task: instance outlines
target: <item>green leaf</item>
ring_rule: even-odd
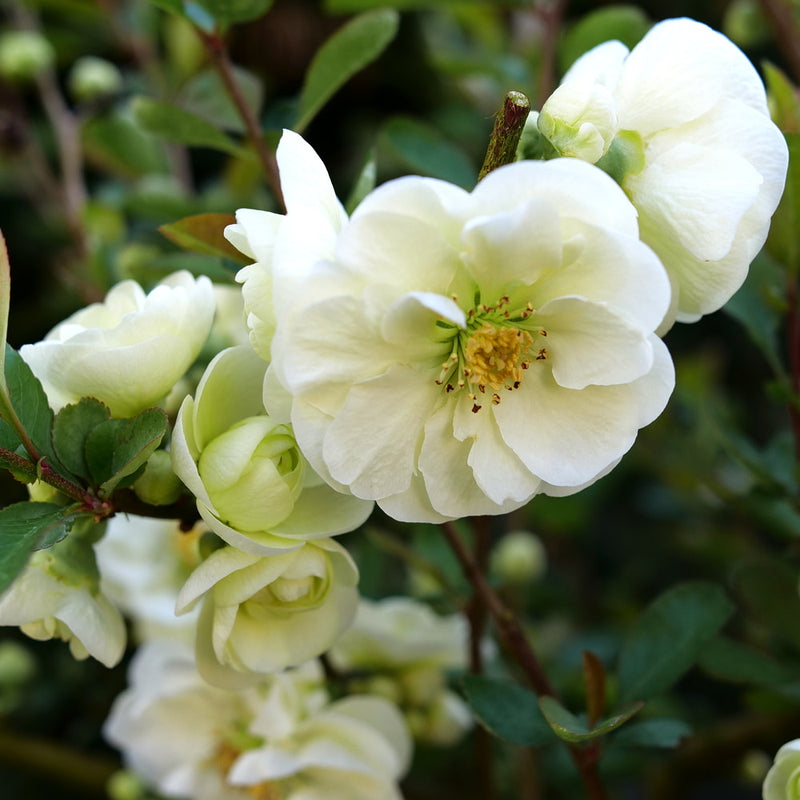
[[[146,130],[173,142],[195,147],[206,147],[237,155],[246,156],[247,152],[214,125],[195,115],[164,102],[138,96],[132,102],[132,109],[137,123]]]
[[[567,710],[553,697],[539,697],[539,708],[552,729],[559,738],[565,741],[573,743],[586,741],[606,735],[626,722],[644,707],[644,702],[637,702],[626,705],[617,712],[602,720],[590,730],[585,721]]]
[[[324,11],[329,14],[351,14],[376,9],[385,8],[387,4],[386,0],[324,0]],[[431,9],[431,0],[394,0],[391,4],[392,8],[400,10]],[[435,8],[452,7],[474,8],[476,4],[475,0],[437,0]]]
[[[223,235],[224,228],[236,221],[234,215],[218,213],[207,213],[187,217],[170,224],[161,225],[158,230],[168,239],[184,249],[202,254],[227,258],[241,264],[250,263],[250,259],[235,248]]]
[[[182,89],[178,101],[181,108],[203,119],[217,127],[240,134],[246,134],[246,127],[236,106],[218,73],[212,69],[207,69],[194,76]],[[261,79],[241,67],[234,66],[232,71],[234,80],[247,104],[253,111],[257,118],[260,114],[263,98],[263,85]]]
[[[90,119],[81,128],[82,144],[87,157],[93,164],[124,178],[139,177],[146,174],[167,172],[168,164],[161,143],[152,136],[146,133],[131,120],[119,113],[112,113],[107,115]]]
[[[364,162],[357,178],[346,200],[345,207],[348,214],[351,214],[362,200],[375,188],[377,176],[377,164],[374,150],[370,150]]]
[[[701,653],[698,663],[703,670],[717,679],[739,683],[761,685],[784,683],[794,680],[797,676],[796,669],[785,666],[763,653],[724,636],[718,636],[707,645]]]
[[[53,428],[53,440],[54,448],[61,461],[70,471],[90,482],[92,475],[86,460],[86,441],[92,430],[102,423],[110,419],[110,411],[103,403],[93,398],[82,398],[78,403],[65,406],[55,417]]]
[[[773,258],[785,267],[795,276],[800,272],[800,239],[797,235],[797,231],[800,227],[800,133],[785,133],[789,154],[789,162],[784,192],[779,205],[773,216],[765,248]]]
[[[150,3],[155,6],[171,13],[182,15],[183,13],[183,0],[149,0]]]
[[[665,592],[649,605],[640,616],[630,634],[623,643],[619,663],[620,700],[647,699],[668,689],[693,665],[702,649],[716,634],[733,612],[733,605],[718,586],[703,582],[691,582],[678,585]]]
[[[351,20],[330,37],[316,53],[306,74],[300,97],[298,119],[294,127],[297,132],[302,132],[318,112],[336,91],[355,74],[377,58],[394,38],[399,26],[399,14],[394,10],[386,8],[365,13]]]
[[[99,484],[98,495],[107,498],[121,483],[124,479],[132,475],[144,465],[151,454],[157,449],[167,430],[168,424],[166,415],[161,409],[151,408],[132,418],[124,420],[108,420],[96,426],[88,435],[86,441],[86,461],[95,483]]]
[[[676,748],[680,741],[691,733],[690,727],[682,720],[667,718],[656,718],[634,723],[622,729],[614,738],[615,743],[620,744],[645,747],[668,748]]]
[[[0,389],[7,403],[9,402],[5,376],[5,360],[7,336],[7,330],[10,301],[10,267],[5,239],[0,230]]]
[[[779,637],[792,644],[796,649],[800,651],[800,599],[798,595],[797,574],[795,569],[787,563],[774,559],[761,557],[742,564],[733,576],[734,588],[750,615],[760,622],[775,636]]]
[[[73,521],[63,508],[55,504],[34,502],[20,502],[8,506],[0,511],[0,594],[7,589],[23,569],[33,551],[43,547],[51,546],[65,537],[69,531]]]
[[[265,14],[273,4],[273,0],[192,0],[195,4],[206,10],[219,23],[223,26],[250,21],[255,19]]]
[[[462,686],[467,700],[480,723],[494,735],[514,744],[530,746],[539,746],[551,743],[555,740],[552,729],[541,713],[535,694],[515,684],[475,675],[467,675],[462,680]]]
[[[800,99],[797,94],[797,89],[788,78],[784,72],[768,62],[763,62],[762,67],[767,87],[773,120],[784,133],[800,133]]]
[[[28,366],[14,349],[7,345],[5,374],[10,400],[23,427],[41,456],[46,457],[52,467],[58,471],[60,466],[51,444],[51,433],[53,421],[53,411],[50,409],[46,395],[39,381],[33,374]]]
[[[559,50],[559,64],[561,71],[565,72],[580,56],[596,46],[611,40],[619,40],[629,48],[633,48],[650,28],[651,23],[644,11],[633,5],[621,5],[607,6],[586,15],[571,27],[563,37]]]
[[[454,146],[437,130],[419,121],[404,117],[395,117],[385,125],[381,134],[381,142],[398,156],[411,168],[416,172],[449,181],[465,188],[472,189],[476,183],[478,170],[463,153]]]

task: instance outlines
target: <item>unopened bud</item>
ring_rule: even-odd
[[[23,82],[32,80],[53,64],[55,60],[55,52],[49,41],[39,33],[32,31],[11,31],[0,37],[0,75],[8,80]]]
[[[515,531],[507,534],[499,541],[492,552],[491,561],[492,572],[503,581],[510,584],[518,584],[536,580],[544,574],[546,567],[546,552],[539,538],[531,532],[525,531]]]
[[[68,85],[71,96],[76,100],[82,102],[90,102],[118,94],[122,87],[122,76],[116,65],[104,59],[93,56],[84,56],[76,61],[69,74]]]
[[[183,485],[174,472],[172,468],[170,455],[164,450],[156,450],[148,460],[143,473],[133,485],[133,489],[137,496],[144,502],[154,506],[168,505],[177,501],[182,492]]]

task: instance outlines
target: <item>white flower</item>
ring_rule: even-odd
[[[671,288],[663,268],[651,250],[639,241],[635,211],[615,182],[599,170],[575,159],[510,164],[489,174],[471,194],[443,181],[413,177],[392,181],[368,195],[339,234],[332,257],[315,261],[273,257],[274,299],[278,321],[270,370],[292,395],[291,422],[303,454],[330,485],[378,502],[389,515],[404,521],[435,521],[467,515],[504,513],[525,504],[537,492],[567,495],[608,472],[631,446],[638,430],[660,414],[673,387],[673,370],[666,348],[653,334],[668,309]],[[308,183],[301,156],[280,161],[283,186]],[[299,146],[297,135],[284,135],[284,153]]]
[[[639,212],[641,238],[658,254],[673,280],[678,321],[694,321],[722,306],[743,283],[749,265],[765,241],[771,216],[782,194],[789,156],[783,135],[770,120],[763,84],[748,58],[728,39],[704,25],[689,19],[673,19],[657,24],[630,53],[620,42],[608,42],[590,51],[573,65],[556,91],[543,106],[538,126],[562,154],[575,156],[598,164],[618,179]]]
[[[97,571],[91,546],[74,534],[51,548],[35,552],[24,570],[0,599],[0,625],[18,625],[25,634],[36,640],[60,639],[69,643],[71,653],[77,659],[83,659],[90,655],[108,667],[112,667],[118,663],[124,651],[126,639],[125,625],[120,613],[99,589]]]
[[[766,776],[763,786],[763,800],[800,800],[800,739],[796,739],[782,746],[776,754],[774,763]]]
[[[267,365],[251,348],[239,345],[217,355],[208,366],[197,388],[195,398],[187,397],[181,405],[170,446],[174,471],[195,496],[199,512],[210,528],[228,543],[247,553],[265,555],[297,548],[308,539],[321,538],[353,530],[365,521],[372,509],[372,504],[335,491],[310,469],[295,441],[290,425],[282,424],[266,415],[262,399],[262,385]]]
[[[163,794],[193,800],[244,800],[255,797],[308,800],[400,800],[396,782],[407,769],[411,748],[410,738],[400,715],[388,702],[375,698],[346,698],[331,704],[323,687],[323,672],[316,661],[272,677],[253,689],[237,692],[217,689],[202,682],[188,654],[172,643],[152,643],[138,651],[131,668],[131,687],[117,699],[104,729],[105,737],[122,750],[126,763]]]
[[[195,279],[187,272],[179,272],[172,275],[147,294],[132,280],[123,281],[112,288],[102,303],[95,303],[77,312],[54,328],[42,342],[21,347],[20,353],[42,383],[52,405],[57,409],[84,396],[95,397],[107,405],[115,417],[130,417],[160,402],[183,375],[199,353],[211,328],[214,312],[214,297],[211,283],[205,276]]]
[[[197,545],[201,529],[199,524],[192,532],[182,532],[175,521],[118,514],[108,521],[105,534],[95,546],[103,593],[119,608],[133,619],[138,640],[179,637],[190,643],[193,639],[197,618],[197,614],[175,615],[175,603],[180,589],[199,560]]]
[[[225,237],[244,254],[255,260],[254,264],[244,267],[237,275],[237,281],[241,282],[251,343],[255,351],[267,361],[271,360],[271,342],[275,328],[272,288],[272,271],[274,258],[295,263],[303,272],[315,262],[332,254],[336,236],[348,217],[337,198],[325,167],[313,149],[297,134],[286,131],[276,152],[282,171],[292,171],[297,180],[281,185],[287,213],[283,215],[251,209],[239,209],[236,213],[237,224],[225,228]]]
[[[260,676],[253,673],[271,673],[299,664],[324,652],[351,622],[357,605],[357,568],[345,550],[332,539],[320,539],[281,555],[264,556],[252,555],[228,546],[217,550],[193,572],[179,594],[176,609],[180,614],[205,595],[197,631],[196,649],[198,665],[203,676],[214,684],[234,688],[252,683]]]
[[[328,654],[331,664],[341,672],[367,673],[369,677],[355,680],[354,686],[364,691],[390,697],[401,707],[416,738],[433,744],[452,745],[473,725],[473,714],[460,697],[447,688],[444,670],[465,670],[467,663],[469,634],[466,620],[460,615],[439,616],[423,603],[404,597],[394,597],[375,602],[364,599],[360,601],[354,624],[334,643]]]

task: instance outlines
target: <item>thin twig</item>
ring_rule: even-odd
[[[536,96],[537,108],[541,108],[555,88],[556,82],[556,58],[559,33],[565,6],[565,0],[555,0],[549,3],[535,3],[533,12],[541,22],[542,28],[542,49]]]
[[[557,696],[516,617],[502,602],[492,588],[479,568],[452,522],[444,522],[441,527],[467,578],[475,590],[480,595],[496,626],[499,638],[521,667],[531,685],[539,696]],[[569,745],[568,748],[581,778],[587,797],[591,800],[608,800],[608,795],[598,773],[597,764],[600,751],[595,743],[584,747]]]
[[[198,29],[198,34],[206,47],[214,66],[237,109],[261,164],[266,178],[281,207],[285,210],[285,205],[281,188],[277,162],[274,154],[266,144],[261,127],[253,111],[243,94],[235,78],[233,67],[223,40],[218,34],[210,34]]]

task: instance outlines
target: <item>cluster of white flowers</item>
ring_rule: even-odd
[[[259,797],[393,800],[410,753],[400,712],[375,696],[329,701],[313,659],[327,651],[336,670],[372,670],[358,689],[393,699],[419,739],[453,743],[472,722],[464,703],[446,687],[445,671],[465,669],[465,628],[410,601],[358,602],[356,564],[334,537],[360,527],[377,505],[398,521],[431,522],[513,511],[538,494],[561,496],[577,492],[609,472],[664,408],[675,384],[671,357],[660,336],[676,321],[693,321],[723,305],[743,281],[783,190],[787,161],[786,141],[769,119],[763,85],[745,56],[721,35],[690,19],[659,23],[632,52],[612,41],[580,58],[532,122],[556,158],[516,162],[492,171],[470,192],[440,180],[406,176],[371,191],[348,218],[319,157],[298,134],[286,130],[276,151],[286,215],[242,208],[224,235],[254,262],[238,273],[250,343],[227,320],[218,320],[211,359],[195,387],[187,374],[211,332],[216,302],[211,281],[178,272],[148,294],[128,280],[21,352],[57,410],[87,395],[101,400],[116,418],[133,416],[153,405],[179,410],[168,450],[158,450],[134,488],[145,502],[169,505],[185,485],[213,542],[197,547],[198,534],[178,534],[174,523],[153,523],[154,541],[144,521],[112,522],[112,535],[95,547],[91,537],[76,537],[38,554],[0,603],[0,624],[18,625],[35,638],[64,637],[77,656],[92,655],[110,666],[121,658],[126,633],[117,605],[137,621],[139,637],[194,635],[196,667],[182,652],[150,649],[140,657],[107,726],[108,735],[159,791],[189,799]],[[165,605],[186,615],[186,625],[166,621]],[[535,552],[525,575],[544,566]]]

